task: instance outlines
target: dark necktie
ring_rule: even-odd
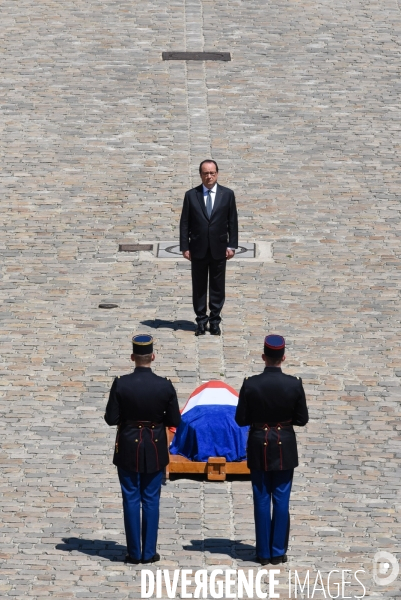
[[[211,190],[208,190],[207,196],[206,207],[207,213],[209,218],[210,218],[212,211],[212,203]]]

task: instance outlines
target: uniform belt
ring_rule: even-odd
[[[262,422],[252,423],[251,427],[255,429],[262,429],[280,427],[285,427],[292,426],[292,422],[290,419],[289,421],[273,422]]]
[[[139,428],[152,428],[158,427],[163,425],[163,423],[153,422],[155,421],[135,420],[136,421],[131,420],[127,420],[122,423],[122,425],[128,425],[133,426]]]

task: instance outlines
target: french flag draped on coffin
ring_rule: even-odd
[[[182,412],[182,420],[177,429],[170,447],[170,454],[183,456],[193,461],[207,462],[209,457],[224,457],[230,462],[245,460],[248,431],[249,427],[239,427],[234,419],[238,398],[238,393],[228,385],[220,381],[209,381],[196,389],[189,398]]]

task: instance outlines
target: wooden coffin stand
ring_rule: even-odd
[[[225,481],[227,475],[246,475],[250,474],[246,461],[234,462],[227,462],[225,457],[209,457],[207,462],[200,462],[192,461],[180,455],[173,455],[169,454],[170,463],[167,465],[165,473],[166,479],[169,479],[170,474],[201,474],[206,476],[208,481]],[[174,434],[167,429],[167,433],[168,445],[170,445]]]

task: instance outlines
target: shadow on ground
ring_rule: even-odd
[[[64,543],[56,545],[56,549],[70,552],[75,551],[92,556],[98,556],[113,561],[123,561],[127,551],[126,546],[113,541],[103,540],[96,540],[73,538],[62,538]]]
[[[73,538],[62,538],[63,543],[57,544],[55,549],[70,552],[79,552],[91,556],[100,557],[112,561],[116,561],[123,562],[126,554],[126,546],[113,541],[103,540],[96,540]],[[190,545],[183,546],[183,549],[189,552],[204,552],[212,554],[223,554],[235,559],[239,559],[245,561],[254,561],[255,557],[255,550],[254,546],[239,541],[235,541],[224,538],[207,538],[203,540],[190,540]]]
[[[251,561],[255,559],[255,547],[249,544],[224,538],[207,538],[203,540],[190,540],[191,544],[183,546],[183,549],[187,551],[203,552],[207,552],[211,554],[224,554],[229,556],[234,559],[240,559],[244,561]]]
[[[162,328],[171,329],[175,331],[181,330],[182,331],[196,331],[196,325],[193,321],[184,320],[170,321],[158,319],[153,320],[147,320],[141,321],[142,325],[156,329]]]

